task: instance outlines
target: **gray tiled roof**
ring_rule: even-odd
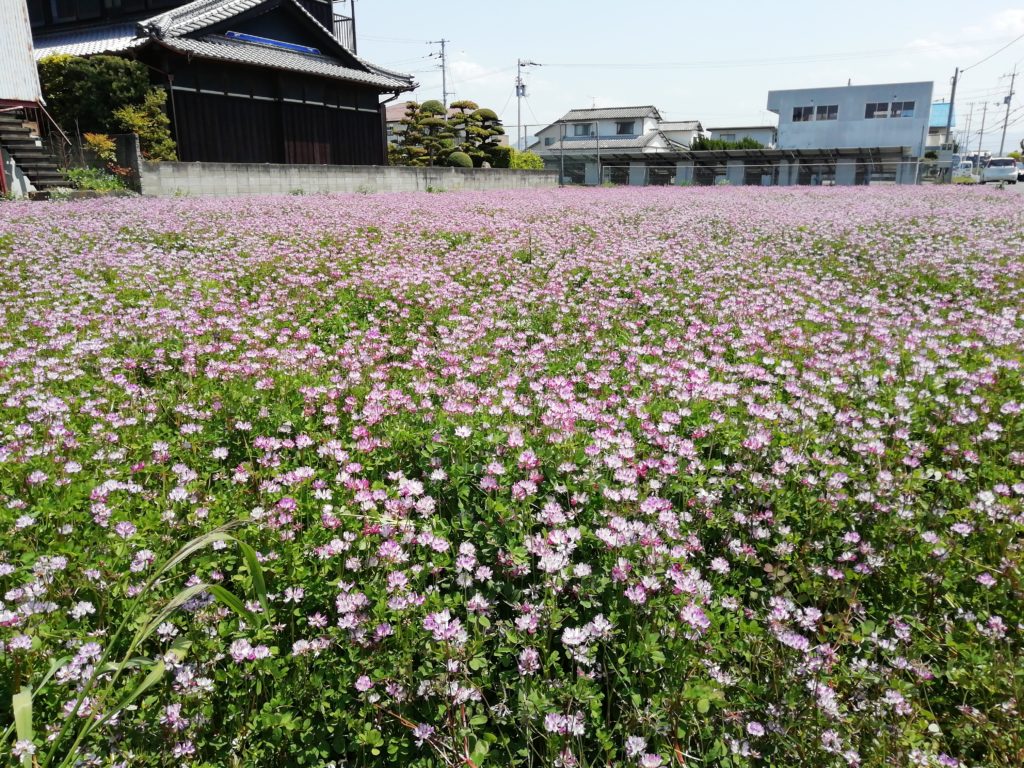
[[[659,123],[659,129],[665,131],[679,131],[702,130],[702,126],[700,121],[664,121]]]
[[[266,0],[196,0],[141,22],[142,26],[160,37],[185,35],[202,29],[213,24],[226,20],[262,4]]]
[[[108,53],[116,53],[145,43],[147,39],[137,37],[135,22],[97,27],[37,37],[34,42],[34,53],[37,60],[56,54],[65,54],[75,56],[87,56]]]
[[[373,86],[390,91],[412,90],[412,77],[381,68],[353,55],[296,0],[281,0],[295,6],[333,42],[335,49],[327,52],[337,56],[307,54],[267,45],[234,40],[218,35],[188,37],[212,25],[232,18],[267,2],[267,0],[196,0],[136,24],[118,24],[38,38],[35,45],[37,59],[50,54],[60,53],[81,56],[117,52],[154,42],[178,52],[221,61],[242,63],[323,76]],[[352,66],[345,66],[344,60],[357,62]]]
[[[335,59],[323,56],[300,53],[268,46],[236,41],[217,35],[209,35],[198,39],[173,37],[155,41],[159,44],[178,52],[216,60],[260,65],[285,70],[317,75],[375,86],[388,90],[409,88],[409,81],[342,66]]]
[[[620,119],[653,117],[660,120],[660,114],[653,105],[644,106],[586,109],[574,109],[565,114],[559,122],[566,121],[572,121],[602,119]]]
[[[185,37],[262,5],[267,0],[194,0],[194,1],[142,22],[140,26],[167,47],[178,51],[220,60],[253,64],[324,76],[372,85],[391,90],[411,90],[413,81],[410,76],[384,69],[353,55],[296,0],[282,0],[291,4],[336,44],[333,52],[343,57],[350,56],[367,71],[345,66],[339,59],[295,52],[269,46],[232,40],[213,35],[197,38]]]

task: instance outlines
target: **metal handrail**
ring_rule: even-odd
[[[59,125],[42,104],[40,103],[38,107],[61,136],[68,147],[72,147],[73,145],[71,141]]]

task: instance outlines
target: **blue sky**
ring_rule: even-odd
[[[573,107],[654,104],[668,120],[700,119],[705,126],[773,123],[776,117],[763,109],[770,89],[924,80],[935,81],[935,99],[947,97],[954,66],[968,67],[1024,33],[1024,7],[980,0],[969,3],[940,0],[861,0],[855,4],[804,0],[771,3],[698,1],[629,3],[598,0],[582,3],[524,0],[513,4],[413,2],[409,0],[356,0],[359,53],[376,63],[413,74],[420,85],[414,99],[441,98],[441,75],[429,40],[449,39],[448,80],[454,98],[468,98],[498,111],[507,126],[516,124],[515,73],[517,57],[543,64],[523,71],[528,94],[523,104],[523,123],[546,125]],[[975,104],[971,146],[976,147],[983,104],[989,104],[984,147],[998,150],[1009,78],[1001,78],[1017,65],[1024,71],[1023,40],[963,75],[957,97],[957,124],[964,130],[971,102]],[[1024,134],[1024,77],[1019,77],[1010,122],[1006,149],[1015,149]]]

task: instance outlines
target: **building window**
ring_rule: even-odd
[[[806,106],[804,107],[794,107],[792,122],[802,122],[813,121],[814,117],[814,106]]]
[[[901,102],[893,102],[891,109],[891,117],[896,118],[900,117],[907,118],[913,118],[914,116],[916,103],[913,101],[903,101]]]
[[[590,136],[593,131],[593,123],[579,123],[573,125],[573,136],[579,137]]]
[[[730,142],[736,142],[736,133],[722,133],[719,137],[720,140]]]
[[[555,138],[551,137],[545,137],[544,142],[544,146],[550,146],[554,144],[555,142]]]
[[[818,121],[830,121],[838,119],[838,105],[819,105],[816,109],[816,115],[815,119]]]
[[[635,121],[625,121],[623,122],[616,122],[616,135],[622,136],[625,135],[635,135]]]
[[[889,117],[889,104],[886,102],[882,102],[878,103],[867,103],[865,110],[865,119],[879,119]]]

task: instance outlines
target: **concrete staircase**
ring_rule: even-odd
[[[42,192],[56,188],[69,186],[68,181],[60,171],[58,161],[42,144],[38,137],[26,126],[18,115],[8,112],[0,112],[0,144],[11,156],[17,165],[37,190]]]

